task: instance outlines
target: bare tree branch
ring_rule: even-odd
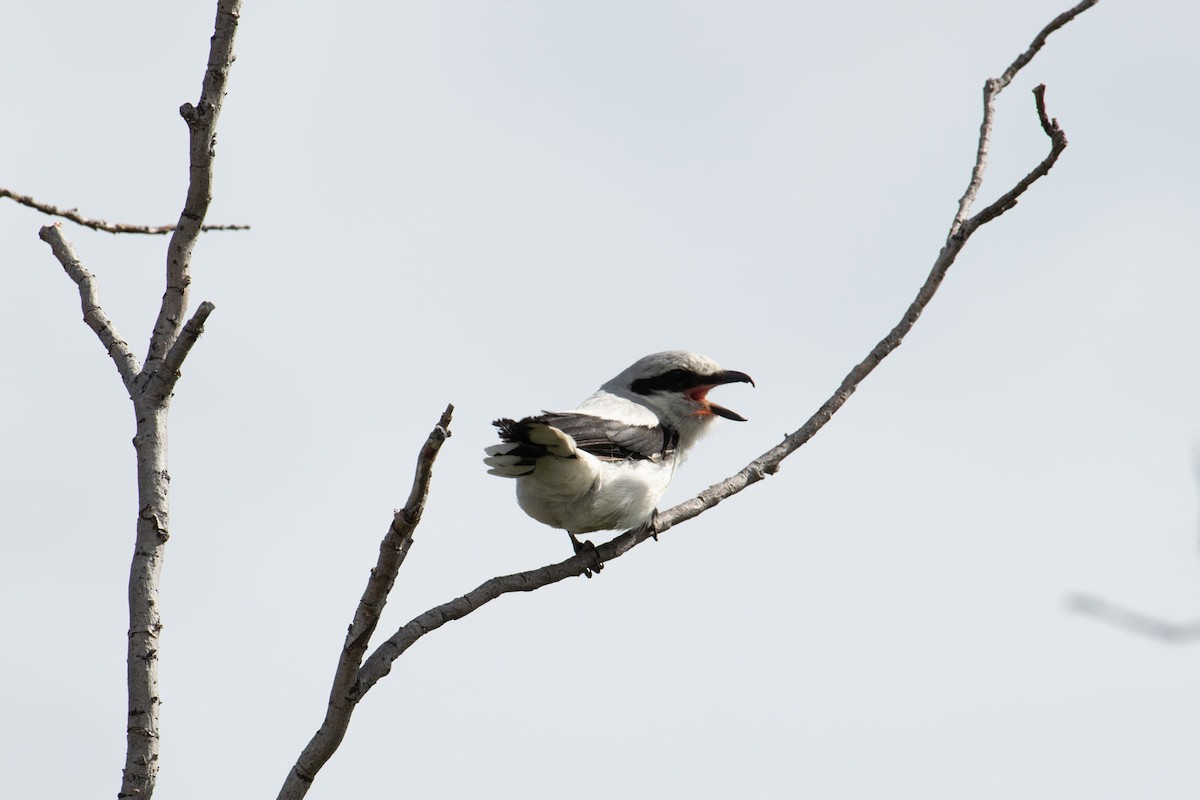
[[[1028,49],[1018,56],[1000,77],[985,81],[983,89],[983,117],[981,125],[975,165],[971,173],[968,187],[959,202],[959,208],[950,228],[950,235],[956,233],[966,220],[981,185],[987,162],[995,111],[995,99],[1009,84],[1018,72],[1041,50],[1050,34],[1066,25],[1077,16],[1096,4],[1099,0],[1084,0],[1075,6],[1059,15],[1037,34]]]
[[[82,264],[71,245],[65,238],[60,224],[56,223],[39,229],[39,237],[49,244],[54,255],[71,278],[78,286],[85,323],[94,331],[114,362],[122,380],[128,390],[132,389],[141,367],[136,356],[125,341],[117,332],[114,325],[104,312],[99,303],[97,287],[94,277]]]
[[[1131,632],[1171,644],[1188,643],[1200,640],[1200,621],[1185,623],[1171,623],[1114,604],[1095,596],[1084,594],[1076,594],[1067,598],[1067,606],[1069,610],[1115,626]]]
[[[973,233],[1014,206],[1021,195],[1040,178],[1047,174],[1067,145],[1066,136],[1044,110],[1044,86],[1035,89],[1035,105],[1040,123],[1052,143],[1049,154],[1011,189],[977,215],[967,218],[985,169],[995,98],[1042,46],[1046,36],[1098,1],[1085,0],[1044,28],[1029,49],[1017,58],[1000,79],[990,79],[985,85],[985,117],[969,190],[962,200],[948,236],[924,283],[900,320],[845,377],[837,389],[802,427],[731,477],[702,491],[698,496],[657,515],[652,525],[623,533],[592,550],[561,562],[519,573],[492,578],[466,594],[431,609],[411,620],[377,648],[357,671],[357,679],[341,698],[331,697],[330,706],[340,703],[339,721],[348,724],[352,707],[389,671],[394,661],[421,637],[451,621],[460,619],[506,593],[532,591],[556,582],[596,570],[599,565],[616,558],[647,539],[697,515],[777,471],[782,461],[814,436],[849,399],[862,381],[902,342],[936,292],[955,259]],[[329,758],[345,730],[344,724],[333,741],[321,750],[323,758],[304,767],[303,773],[294,768],[279,795],[279,800],[297,800],[305,795],[321,765]]]
[[[176,229],[176,225],[149,226],[118,223],[111,223],[101,219],[85,217],[75,209],[65,209],[46,203],[42,203],[27,195],[23,195],[0,187],[0,198],[9,198],[18,203],[52,216],[60,217],[91,229],[116,234],[120,233],[158,235],[170,233]],[[201,231],[233,231],[250,230],[250,225],[233,224],[229,225],[201,225]]]
[[[216,140],[215,130],[224,98],[229,69],[234,61],[233,43],[240,12],[241,0],[219,0],[214,34],[211,39],[210,52],[200,98],[196,106],[186,102],[179,111],[188,126],[190,159],[189,182],[184,206],[168,247],[166,288],[150,342],[146,363],[147,368],[155,369],[174,343],[186,314],[190,276],[191,257],[211,201],[212,174]]]
[[[412,488],[405,507],[394,513],[392,524],[382,540],[377,563],[371,574],[347,634],[335,673],[325,719],[293,767],[279,795],[280,799],[304,796],[317,773],[341,743],[358,700],[351,695],[362,660],[400,568],[407,555],[426,503],[434,462],[443,443],[450,435],[449,427],[454,407],[449,404],[419,452]]]
[[[1057,120],[1048,118],[1044,104],[1045,85],[1038,85],[1033,91],[1039,119],[1044,131],[1053,143],[1050,152],[1042,162],[1011,189],[995,201],[959,227],[959,235],[965,238],[981,226],[1004,213],[1016,205],[1018,199],[1034,182],[1047,174],[1068,144],[1065,135],[1058,125]]]

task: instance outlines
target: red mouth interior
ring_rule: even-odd
[[[697,402],[705,402],[707,394],[713,386],[700,386],[688,392],[689,398]]]

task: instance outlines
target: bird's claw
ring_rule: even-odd
[[[591,579],[593,572],[598,573],[603,570],[603,563],[600,559],[595,544],[590,541],[580,541],[573,533],[568,532],[574,551],[576,555],[590,555],[594,563],[584,568],[584,576]]]
[[[659,512],[655,508],[650,519],[637,528],[632,531],[635,535],[647,534],[657,542],[658,540],[658,522]]]

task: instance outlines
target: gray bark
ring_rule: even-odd
[[[127,664],[128,706],[127,747],[123,784],[119,797],[147,797],[152,794],[158,770],[159,748],[159,707],[158,664],[159,639],[162,627],[158,596],[164,549],[169,537],[169,476],[167,470],[167,428],[168,402],[135,400],[136,430],[134,441],[137,460],[138,507],[134,552],[128,585],[129,617]]]

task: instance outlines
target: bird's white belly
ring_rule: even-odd
[[[597,462],[593,481],[582,485],[577,482],[546,480],[547,476],[543,473],[517,479],[517,501],[525,512],[539,522],[576,533],[586,533],[605,530],[626,530],[636,528],[649,520],[671,479],[672,465],[657,461],[645,460],[633,462]],[[543,465],[539,464],[538,472],[542,473]]]

